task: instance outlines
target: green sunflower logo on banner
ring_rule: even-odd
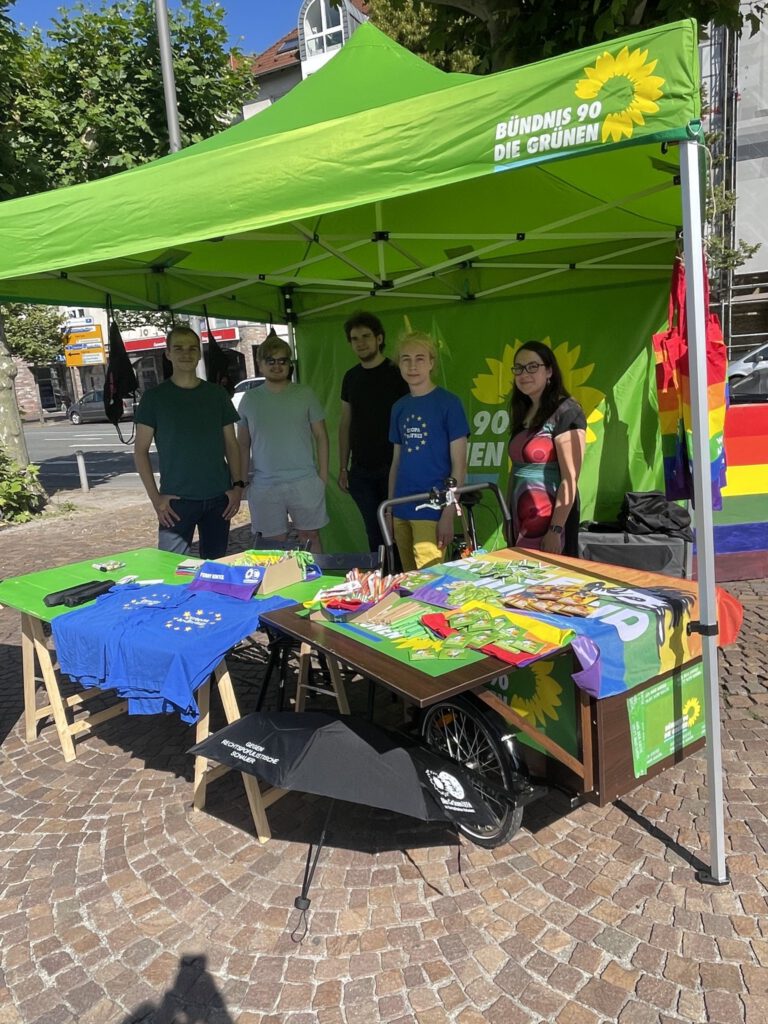
[[[632,137],[635,126],[644,126],[646,116],[656,114],[660,108],[657,102],[662,96],[665,79],[653,74],[657,64],[656,60],[647,61],[648,50],[631,50],[625,45],[615,58],[609,51],[596,59],[595,64],[584,69],[586,77],[577,83],[575,93],[578,98],[586,101],[599,100],[605,115],[602,126],[602,141],[618,142]]]
[[[538,727],[544,727],[547,719],[558,721],[561,704],[562,687],[553,674],[553,661],[538,661],[529,666],[529,672],[524,676],[520,673],[513,673],[510,682],[510,693],[507,699],[511,708]]]

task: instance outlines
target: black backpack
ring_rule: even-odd
[[[688,511],[684,508],[667,499],[661,491],[649,492],[626,492],[618,518],[619,524],[625,532],[633,534],[662,534],[673,537],[680,537],[690,542],[694,539],[690,526],[691,520]]]

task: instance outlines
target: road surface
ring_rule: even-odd
[[[66,418],[45,423],[30,423],[23,425],[30,461],[40,467],[40,479],[47,493],[52,496],[63,491],[80,490],[80,480],[75,453],[77,449],[83,452],[87,476],[91,488],[104,484],[127,489],[141,490],[141,484],[133,464],[133,444],[121,444],[116,429],[110,424],[93,423],[74,426]],[[133,424],[129,421],[120,424],[124,440],[131,437]],[[157,457],[153,447],[152,454],[153,466],[157,472]]]

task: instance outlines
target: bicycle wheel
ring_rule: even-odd
[[[507,790],[511,788],[511,762],[500,736],[483,712],[467,698],[457,697],[432,706],[425,712],[422,722],[422,735],[427,746],[441,755],[469,769],[473,774],[473,780],[494,819],[494,824],[486,827],[459,825],[460,830],[479,846],[494,848],[508,841],[519,829],[523,814],[523,807],[514,807],[497,793],[499,788]],[[482,777],[486,778],[493,788],[483,788]]]

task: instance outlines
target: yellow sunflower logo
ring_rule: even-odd
[[[598,57],[594,65],[583,69],[587,77],[578,81],[575,92],[578,98],[585,100],[596,100],[599,96],[603,111],[608,111],[602,124],[602,141],[618,142],[623,138],[631,138],[635,125],[641,126],[645,124],[645,116],[657,113],[660,105],[655,101],[662,97],[665,79],[652,74],[658,61],[646,62],[648,50],[635,49],[631,53],[625,45],[616,57],[607,52]]]
[[[690,698],[683,707],[682,711],[683,717],[687,718],[687,727],[691,728],[699,718],[701,716],[702,710],[700,702],[695,698]]]
[[[587,420],[586,443],[594,442],[597,438],[593,428],[596,423],[603,419],[603,414],[599,407],[604,398],[604,394],[586,383],[594,370],[594,363],[579,366],[580,346],[569,347],[565,342],[555,347],[548,336],[541,340],[551,348],[561,370],[565,386],[569,392],[579,403],[584,410]],[[516,353],[524,344],[516,338],[514,344],[505,345],[501,359],[485,358],[489,372],[474,376],[472,392],[474,398],[486,405],[499,405],[507,403],[513,386],[513,367]]]
[[[560,696],[562,692],[562,686],[551,674],[553,667],[553,661],[541,661],[531,664],[529,673],[515,673],[510,676],[510,693],[507,699],[511,708],[524,717],[532,720],[535,725],[545,725],[546,717],[556,722],[559,718],[558,710],[561,706]]]

